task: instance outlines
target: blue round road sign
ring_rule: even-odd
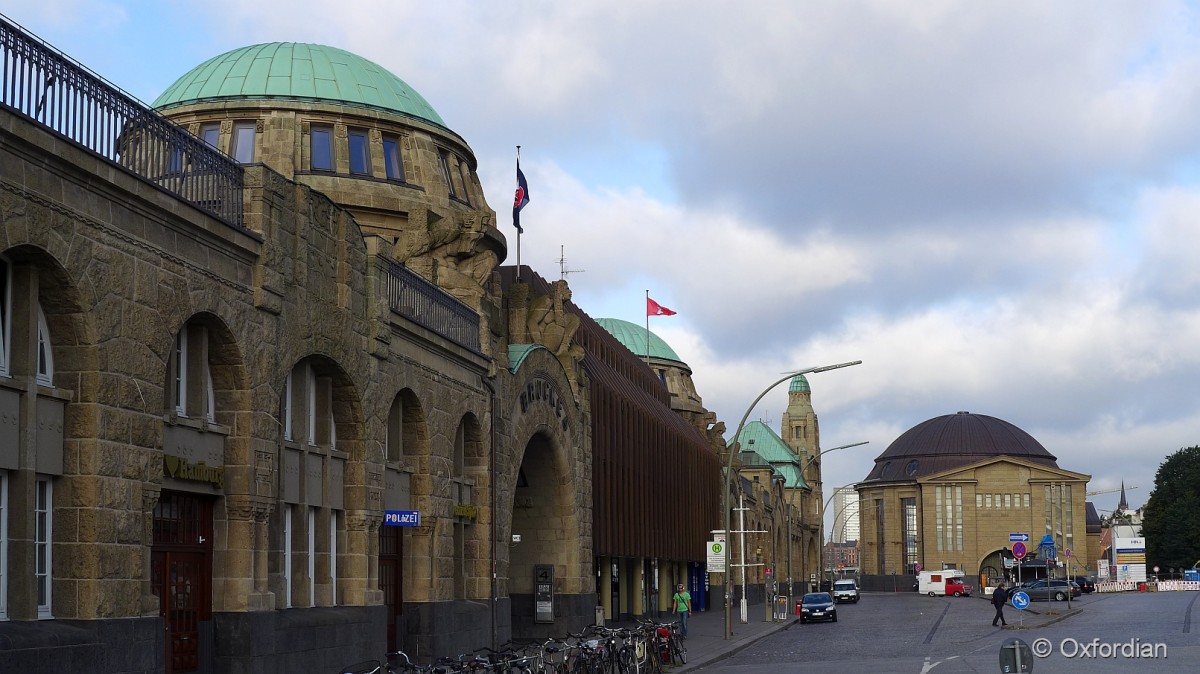
[[[1011,602],[1014,608],[1021,610],[1026,609],[1029,605],[1029,596],[1023,591],[1017,591],[1012,595]]]

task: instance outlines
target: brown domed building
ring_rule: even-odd
[[[1027,564],[1023,567],[1024,575],[1046,575],[1045,561],[1036,559],[1039,541],[1048,533],[1053,537],[1062,562],[1070,549],[1072,570],[1089,568],[1095,561],[1089,558],[1086,523],[1086,487],[1091,476],[1059,468],[1056,457],[1028,433],[1007,421],[986,415],[960,412],[926,420],[902,434],[875,461],[874,468],[856,488],[859,493],[862,531],[861,560],[865,586],[873,575],[881,585],[890,586],[898,582],[889,576],[912,576],[922,569],[958,568],[990,585],[1013,573],[1010,533],[1029,533]]]

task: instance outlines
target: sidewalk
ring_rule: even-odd
[[[672,674],[697,669],[726,658],[764,637],[790,627],[798,622],[798,616],[789,615],[786,621],[766,622],[765,604],[748,604],[747,612],[748,622],[740,623],[740,608],[735,604],[731,609],[731,635],[729,640],[725,640],[725,610],[712,610],[695,613],[689,619],[689,638],[683,643],[686,649],[687,663],[681,666],[669,666],[668,671]],[[664,619],[669,620],[671,616],[664,615]]]

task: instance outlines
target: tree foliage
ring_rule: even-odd
[[[1155,477],[1155,485],[1143,512],[1142,532],[1146,540],[1148,567],[1158,566],[1164,568],[1190,568],[1200,557],[1200,445],[1182,449],[1169,456],[1160,466]]]

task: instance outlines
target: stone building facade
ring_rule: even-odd
[[[0,572],[0,671],[51,669],[76,672],[224,672],[331,671],[399,647],[422,660],[530,636],[577,631],[595,618],[600,556],[659,560],[671,579],[694,570],[713,518],[704,499],[673,505],[671,530],[647,532],[645,550],[594,536],[597,509],[631,523],[659,502],[598,499],[592,484],[638,476],[658,488],[662,467],[685,453],[703,463],[714,439],[670,408],[668,392],[632,354],[616,354],[558,284],[502,281],[507,242],[480,188],[473,151],[416,92],[385,69],[347,52],[317,45],[274,43],[224,53],[185,75],[149,110],[1,19],[0,52],[9,78],[38,87],[0,87]],[[597,427],[596,395],[624,411]]]
[[[911,577],[920,569],[958,568],[987,585],[1017,574],[1012,570],[1011,533],[1028,533],[1029,561],[1036,559],[1038,542],[1050,534],[1061,556],[1069,548],[1078,565],[1091,566],[1086,513],[1086,486],[1091,476],[1059,468],[1055,457],[1025,431],[1006,421],[985,415],[961,412],[927,420],[900,435],[876,460],[872,472],[856,486],[861,502],[860,562],[866,587],[874,583],[891,588],[894,576]]]
[[[65,671],[330,671],[396,647],[426,657],[495,644],[531,630],[536,616],[513,610],[533,594],[535,564],[554,568],[554,626],[565,633],[591,622],[596,600],[590,537],[591,463],[587,389],[578,385],[578,363],[535,353],[518,365],[509,361],[509,328],[494,270],[507,247],[478,183],[469,146],[436,120],[358,100],[236,95],[164,102],[177,128],[49,52],[32,61],[5,50],[11,69],[44,83],[44,103],[7,97],[0,112],[0,280],[3,284],[0,485],[3,528],[0,603],[0,670],[56,667]],[[91,144],[61,112],[78,99],[81,80],[109,133]],[[300,171],[315,123],[331,126],[330,169]],[[213,196],[202,187],[218,173],[236,177],[236,188]],[[305,53],[351,60],[356,57],[309,45]],[[536,544],[518,549],[509,542],[515,528]],[[241,158],[241,164],[222,160],[209,146]],[[5,23],[5,38],[29,38]],[[404,174],[387,166],[395,150]],[[365,128],[366,146],[349,138]],[[346,157],[362,151],[365,168]]]

